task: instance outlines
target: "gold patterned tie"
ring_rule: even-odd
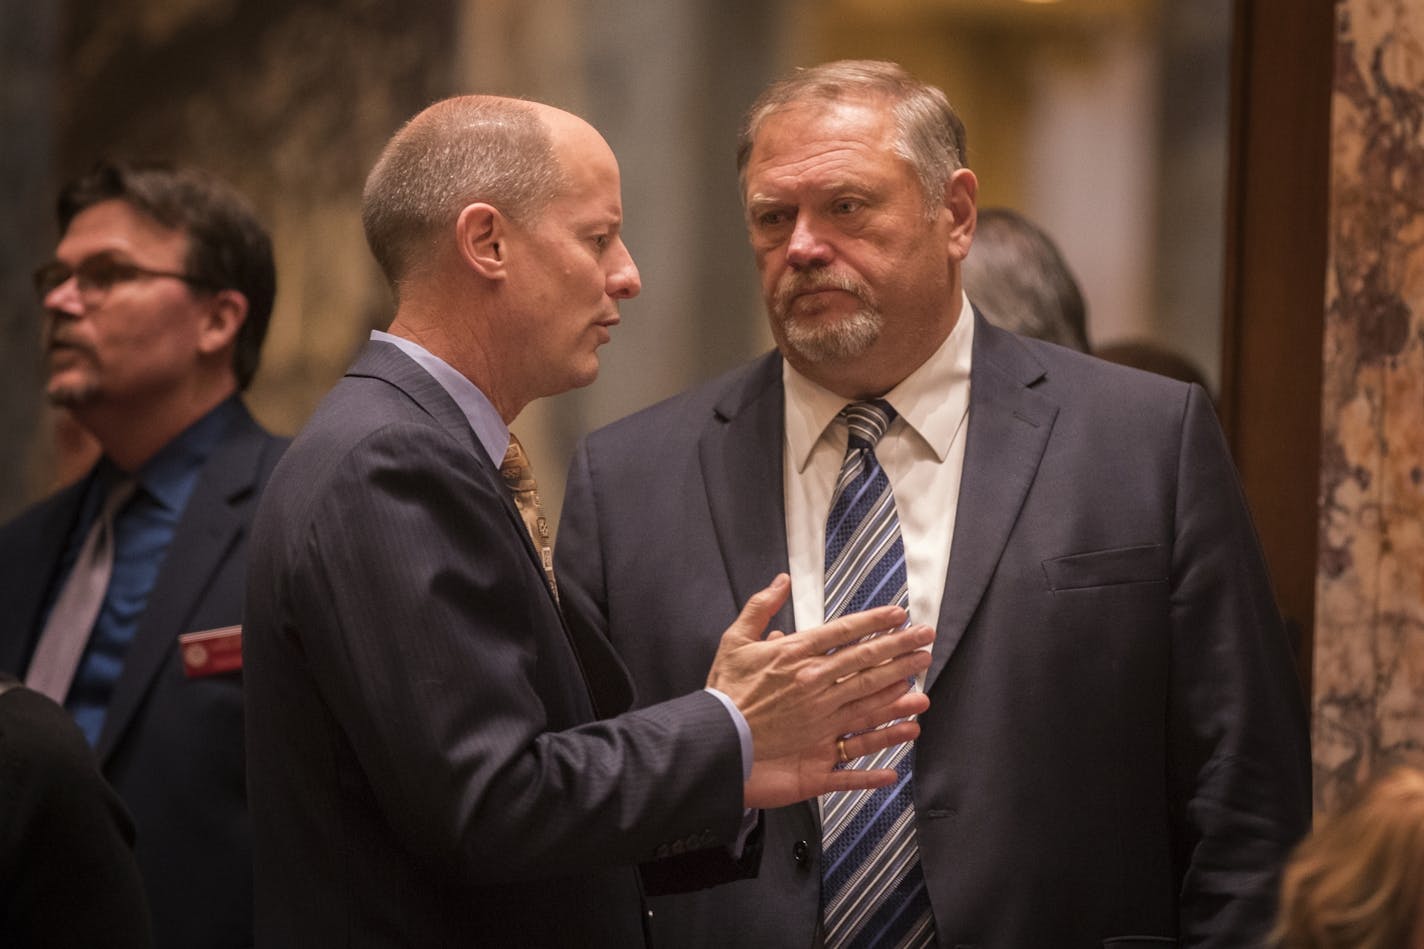
[[[549,526],[545,517],[530,463],[517,437],[511,432],[508,448],[500,468],[501,475],[509,488],[542,564],[550,590],[557,601],[558,593],[554,575]]]

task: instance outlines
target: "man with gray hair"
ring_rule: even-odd
[[[1251,945],[1270,923],[1274,872],[1309,822],[1309,758],[1302,696],[1257,544],[1211,404],[1200,388],[1109,364],[992,327],[965,298],[961,269],[975,235],[977,179],[964,164],[964,130],[943,94],[890,63],[837,62],[801,71],[771,86],[751,108],[738,149],[746,221],[778,350],[705,386],[591,434],[575,454],[556,561],[571,626],[613,643],[630,667],[642,702],[658,702],[697,683],[735,606],[767,572],[789,571],[794,600],[774,621],[783,629],[807,629],[846,610],[897,602],[938,629],[931,666],[916,682],[933,699],[917,740],[851,764],[895,769],[896,785],[770,811],[760,877],[660,901],[653,920],[660,946],[931,946],[1012,949]],[[657,445],[655,478],[644,453]]]
[[[389,143],[367,181],[363,214],[369,243],[396,293],[396,314],[388,333],[378,332],[299,436],[273,478],[256,520],[247,623],[250,786],[256,843],[257,941],[262,946],[637,946],[643,943],[641,888],[633,866],[646,862],[648,887],[685,888],[755,871],[759,850],[758,808],[783,805],[830,790],[885,786],[895,773],[838,771],[836,763],[907,740],[919,731],[911,720],[864,732],[927,707],[905,682],[928,665],[929,628],[918,626],[858,641],[904,624],[904,610],[891,605],[844,617],[794,637],[762,633],[789,593],[788,579],[770,572],[726,631],[697,684],[667,701],[631,713],[628,676],[606,642],[565,627],[533,474],[508,425],[530,401],[592,382],[622,301],[639,293],[640,276],[622,240],[619,172],[611,149],[588,123],[548,106],[491,97],[462,97],[435,104],[411,120]]]

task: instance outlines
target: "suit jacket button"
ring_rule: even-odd
[[[808,843],[804,840],[799,840],[794,843],[792,851],[795,862],[800,866],[804,867],[808,865],[810,856]]]

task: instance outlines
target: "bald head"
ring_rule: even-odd
[[[473,203],[489,203],[512,221],[531,221],[565,187],[567,177],[559,162],[551,129],[560,133],[587,125],[578,118],[546,105],[493,96],[463,96],[439,101],[412,118],[388,143],[369,176],[364,189],[362,219],[369,247],[398,297],[401,283],[421,260],[429,258],[442,232],[453,226],[462,209]]]

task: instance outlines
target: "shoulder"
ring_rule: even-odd
[[[225,435],[220,447],[209,460],[209,467],[232,469],[229,476],[235,480],[245,481],[258,492],[262,490],[279,460],[290,444],[292,439],[272,433],[252,416],[245,405],[239,403],[241,411]],[[234,490],[240,490],[240,485],[234,484]]]
[[[781,400],[782,361],[779,354],[773,351],[718,376],[709,381],[632,414],[588,435],[590,442],[610,444],[641,444],[646,449],[648,438],[675,439],[696,438],[707,425],[720,418],[724,420],[769,397]]]
[[[341,469],[402,459],[408,466],[419,466],[422,460],[464,447],[420,403],[396,386],[377,378],[346,376],[328,393],[287,449],[278,471],[289,477],[295,469],[308,479],[317,473],[339,475]]]
[[[1055,344],[1013,334],[982,323],[977,324],[972,379],[972,399],[1002,391],[1001,387],[1022,388],[1053,403],[1059,411],[1059,422],[1076,419],[1091,427],[1178,425],[1189,410],[1210,406],[1210,399],[1200,386],[1114,363]]]
[[[461,416],[460,426],[435,417],[399,388],[375,378],[348,376],[340,381],[293,440],[268,480],[259,518],[284,533],[312,524],[339,531],[356,530],[360,516],[370,517],[383,511],[397,512],[407,505],[443,508],[464,499],[482,502],[496,495],[497,472]]]

